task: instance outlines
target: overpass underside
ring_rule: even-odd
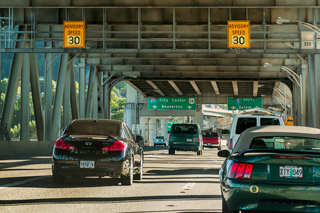
[[[275,19],[280,16],[288,19],[299,20],[316,25],[319,19],[318,12],[320,7],[318,1],[266,0],[233,0],[215,1],[205,0],[193,1],[167,0],[158,1],[148,0],[126,1],[100,0],[94,1],[80,0],[76,1],[18,0],[14,1],[2,0],[0,4],[0,31],[1,35],[0,54],[13,53],[12,63],[7,91],[1,117],[2,134],[6,133],[11,125],[19,82],[24,85],[20,97],[27,97],[30,84],[32,93],[39,140],[54,140],[71,118],[110,118],[110,90],[118,82],[124,80],[144,96],[197,97],[197,104],[224,104],[227,97],[263,97],[268,104],[280,107],[281,103],[272,98],[277,96],[276,89],[281,81],[292,90],[293,115],[296,124],[319,127],[319,119],[313,117],[320,103],[318,61],[319,49],[315,40],[304,40],[303,33],[311,30],[295,23],[276,24]],[[250,20],[250,48],[228,48],[227,39],[227,20]],[[85,21],[85,48],[63,48],[63,20]],[[46,59],[44,78],[45,83],[44,102],[42,104],[39,84],[38,65],[35,53],[44,54]],[[21,100],[22,111],[21,118],[21,136],[24,140],[28,138],[28,97]],[[53,65],[54,61],[59,61],[59,71],[55,97],[51,96]],[[278,66],[285,66],[301,77],[301,90],[297,83]],[[75,79],[73,62],[78,59],[79,79]],[[305,48],[304,42],[309,42],[311,48]],[[273,64],[273,67],[263,67],[265,63]],[[59,117],[63,106],[63,118]],[[79,82],[79,91],[76,86],[75,81]],[[89,78],[86,82],[86,73]]]

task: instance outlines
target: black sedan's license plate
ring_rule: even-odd
[[[283,178],[303,178],[303,167],[299,166],[290,166],[284,165],[286,166],[280,166],[279,169],[279,176]]]
[[[95,164],[95,161],[80,161],[80,168],[94,168]]]

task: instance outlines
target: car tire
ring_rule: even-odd
[[[173,149],[169,149],[169,153],[170,155],[174,155],[175,154],[175,150]]]
[[[220,147],[219,145],[218,150],[221,150],[221,146]]]
[[[154,147],[156,147],[156,144],[154,144]]]
[[[239,213],[239,211],[229,211],[225,200],[223,196],[222,197],[222,213]]]
[[[202,155],[202,150],[198,150],[200,151],[197,151],[197,155]]]
[[[143,178],[143,154],[141,154],[141,159],[139,167],[139,173],[135,174],[134,173],[133,179],[136,180],[142,180]]]
[[[52,176],[53,182],[58,183],[63,183],[65,181],[66,177],[67,176],[62,175],[57,172],[54,172],[53,170]]]
[[[133,181],[133,159],[132,157],[129,161],[129,165],[128,169],[129,169],[128,173],[130,174],[126,175],[121,174],[121,185],[132,185]]]

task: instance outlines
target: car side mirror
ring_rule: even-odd
[[[170,131],[166,132],[169,133],[170,133]]]
[[[222,150],[218,152],[218,156],[221,157],[228,157],[230,154],[228,150]]]

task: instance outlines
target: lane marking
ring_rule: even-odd
[[[19,181],[12,183],[7,184],[0,186],[0,190],[3,189],[15,186],[24,184],[29,182],[33,182],[39,180],[47,178],[52,177],[51,175],[46,175],[48,176],[44,176],[32,178],[22,181]]]
[[[184,190],[190,190],[197,184],[195,183],[188,183],[181,189]]]

